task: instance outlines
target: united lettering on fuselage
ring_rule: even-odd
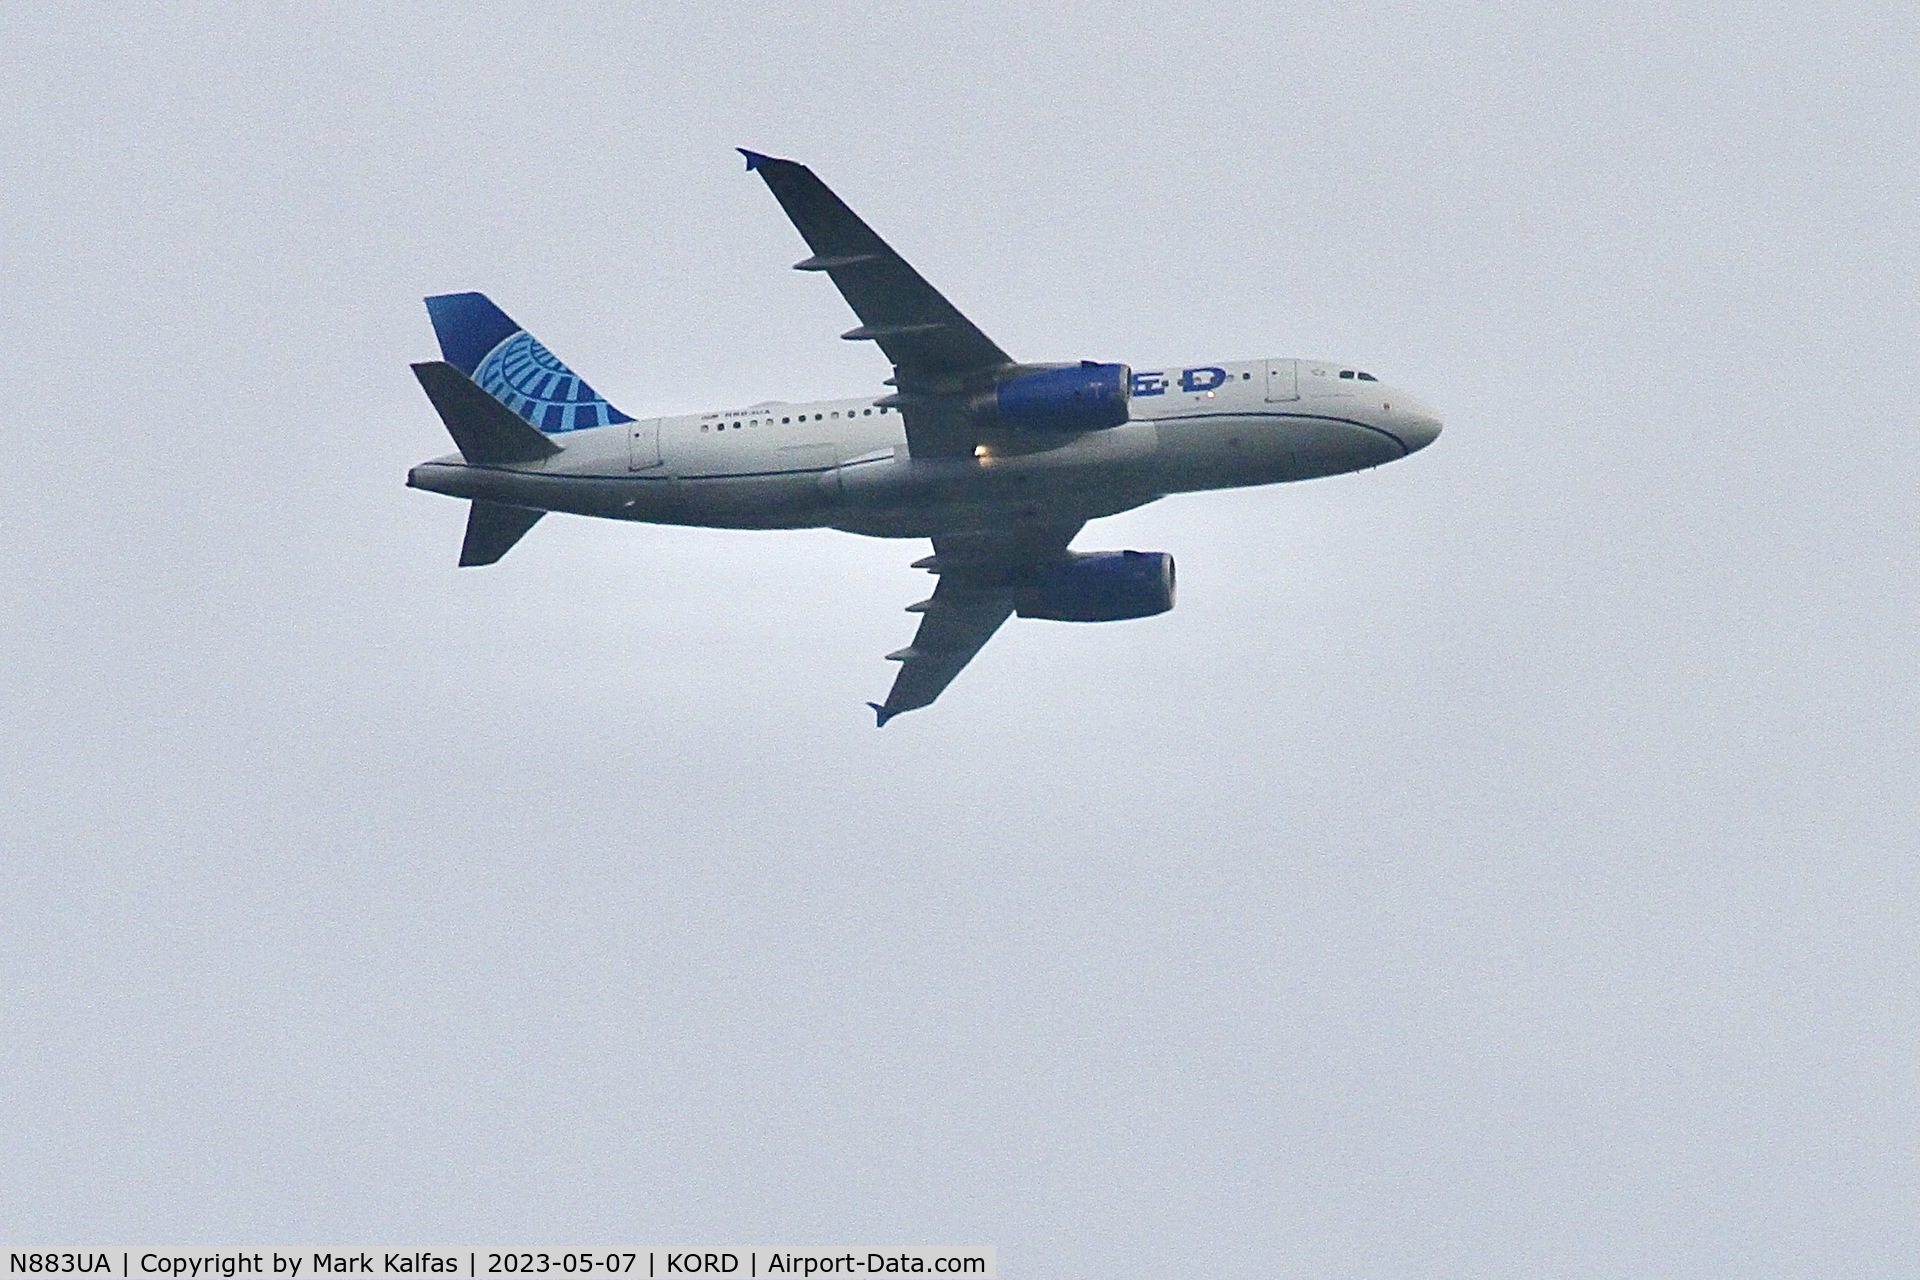
[[[623,414],[481,293],[439,295],[426,301],[444,359],[413,366],[459,451],[412,468],[409,485],[471,501],[461,565],[494,564],[548,512],[697,526],[766,530],[828,527],[871,536],[931,540],[933,552],[914,562],[937,579],[931,596],[907,607],[921,618],[911,643],[887,656],[901,665],[876,722],[932,703],[1008,617],[1113,622],[1162,614],[1174,604],[1174,559],[1164,552],[1073,550],[1070,545],[1087,522],[1179,493],[1282,482],[1368,469],[1420,450],[1440,434],[1438,417],[1415,397],[1337,362],[1279,358],[1143,368],[1088,360],[1038,365],[1012,359],[921,277],[804,165],[744,151],[811,250],[797,269],[828,274],[860,321],[843,339],[875,342],[893,367],[884,392],[824,402],[764,401],[741,409],[639,419]]]

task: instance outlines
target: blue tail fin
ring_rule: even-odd
[[[425,301],[445,360],[459,369],[500,402],[544,433],[553,434],[634,421],[597,394],[591,387],[480,292],[430,296]]]

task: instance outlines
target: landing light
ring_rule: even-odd
[[[991,458],[991,452],[986,444],[977,444],[973,451],[973,456],[979,460],[987,460]]]

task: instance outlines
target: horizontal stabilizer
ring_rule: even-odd
[[[462,568],[496,563],[543,517],[545,511],[475,499],[472,503],[459,563]]]
[[[479,386],[457,367],[445,361],[413,364],[412,369],[467,462],[479,465],[497,465],[538,461],[559,452],[561,447]]]

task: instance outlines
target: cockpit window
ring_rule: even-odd
[[[1354,379],[1371,382],[1378,381],[1374,376],[1368,373],[1352,370],[1341,370],[1338,376],[1342,379],[1353,380]]]

